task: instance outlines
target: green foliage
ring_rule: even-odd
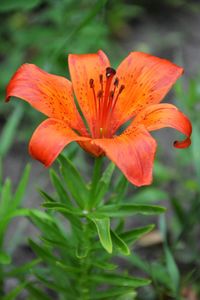
[[[25,194],[28,182],[30,170],[30,165],[27,165],[24,171],[16,189],[15,193],[12,192],[12,185],[10,179],[6,179],[4,183],[3,181],[0,186],[0,295],[3,295],[4,281],[7,277],[12,277],[13,275],[10,270],[10,275],[6,270],[7,268],[12,266],[14,271],[14,266],[12,260],[11,246],[7,245],[6,246],[4,242],[8,227],[14,216],[23,215],[22,213],[23,209],[19,208],[22,204]],[[17,295],[21,293],[27,283],[21,283],[4,297],[2,299],[6,300],[15,299]]]
[[[10,275],[18,272],[24,278],[29,267],[35,279],[30,281],[26,286],[26,290],[33,299],[37,295],[38,299],[46,296],[45,287],[57,293],[62,298],[66,300],[69,294],[71,299],[116,299],[128,299],[135,297],[137,288],[149,284],[151,280],[130,276],[126,271],[117,272],[117,265],[112,263],[112,257],[119,255],[130,256],[131,252],[130,246],[142,236],[153,229],[153,225],[135,228],[127,231],[123,226],[116,226],[117,222],[134,214],[159,214],[164,212],[164,208],[155,205],[121,204],[122,200],[117,193],[119,186],[123,187],[123,197],[125,197],[125,189],[124,178],[117,179],[112,189],[108,189],[114,170],[112,163],[103,171],[100,160],[97,162],[91,183],[84,182],[80,174],[68,158],[62,155],[59,159],[60,175],[54,170],[50,171],[51,182],[54,188],[54,193],[50,195],[43,191],[39,191],[44,201],[43,206],[45,211],[22,209],[17,212],[27,216],[40,232],[38,239],[30,239],[29,244],[38,259],[10,271]],[[119,201],[114,205],[104,201],[110,197],[114,202]],[[97,294],[95,291],[106,284],[106,288]],[[40,282],[40,287],[37,286],[36,282]],[[100,200],[99,192],[102,198]]]
[[[123,255],[130,255],[130,250],[128,246],[125,242],[115,231],[111,231],[111,235],[113,244],[114,244],[116,249]]]
[[[14,195],[12,193],[11,186],[11,182],[8,178],[2,186],[1,189],[0,200],[1,198],[0,205],[0,214],[1,218],[0,229],[0,245],[3,245],[4,235],[6,233],[6,229],[9,223],[13,216],[18,214],[18,208],[22,203],[26,189],[28,181],[30,170],[30,165],[26,165],[28,166],[26,167],[19,183],[16,191]]]
[[[116,205],[118,204],[114,205],[109,205],[103,206],[103,207],[96,210],[92,215],[96,216],[100,216],[104,217],[109,216],[111,217],[122,218],[126,217],[131,216],[134,214],[142,214],[146,215],[159,214],[165,212],[166,209],[163,207],[155,205],[148,205],[130,204]]]
[[[80,208],[84,208],[86,204],[86,202],[89,196],[88,188],[87,187],[84,183],[83,179],[81,176],[70,161],[70,160],[61,155],[59,159],[62,176],[64,177],[66,185],[75,201],[77,202],[77,204]]]
[[[2,131],[0,137],[0,146],[1,144],[0,151],[0,157],[3,158],[4,158],[12,144],[16,134],[17,127],[23,115],[23,110],[21,107],[17,107],[9,118]]]
[[[91,218],[94,223],[95,223],[99,237],[100,241],[102,245],[108,253],[112,253],[112,243],[110,231],[110,219],[108,218]]]

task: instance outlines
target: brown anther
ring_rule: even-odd
[[[114,86],[118,87],[119,83],[119,79],[117,78],[115,78],[114,85]]]
[[[123,85],[121,85],[119,90],[119,94],[124,90],[125,86]]]
[[[103,75],[101,73],[99,76],[100,83],[102,84],[103,82]]]
[[[94,88],[94,80],[92,79],[89,80],[90,88]]]
[[[111,76],[113,76],[117,73],[116,72],[113,68],[109,67],[107,67],[106,70],[106,76],[107,78]]]
[[[114,95],[114,91],[110,91],[110,98],[113,99]]]
[[[97,94],[97,97],[100,99],[103,95],[103,94],[102,90],[99,90]]]

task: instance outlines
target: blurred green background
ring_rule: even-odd
[[[136,1],[126,0],[84,0],[80,1],[68,0],[0,0],[0,95],[1,99],[0,108],[0,127],[1,131],[0,140],[0,156],[3,163],[3,177],[10,176],[15,184],[26,161],[30,160],[27,153],[27,144],[34,129],[43,117],[22,101],[11,100],[10,104],[4,104],[5,88],[12,75],[20,65],[26,62],[33,63],[51,73],[68,76],[67,55],[71,53],[86,53],[95,52],[99,49],[104,50],[109,56],[114,67],[131,51],[139,50],[167,58],[185,68],[185,76],[177,84],[175,88],[168,98],[189,116],[193,124],[192,146],[188,149],[181,151],[173,149],[170,144],[177,134],[167,129],[158,134],[159,144],[159,151],[155,165],[154,174],[154,186],[146,187],[138,190],[130,189],[130,194],[137,201],[158,202],[164,200],[169,209],[167,215],[166,243],[163,247],[163,252],[158,251],[159,255],[152,261],[151,253],[155,250],[151,245],[144,249],[139,245],[137,255],[143,254],[148,263],[145,267],[139,257],[131,260],[132,268],[136,267],[153,278],[153,284],[148,292],[141,292],[141,299],[176,299],[167,297],[168,291],[172,291],[177,280],[184,299],[195,300],[199,299],[200,265],[199,223],[200,213],[200,124],[199,116],[200,110],[200,74],[199,70],[200,56],[200,1],[174,0],[141,0]],[[32,182],[48,187],[47,172],[38,162],[33,162]],[[36,186],[32,186],[28,205],[38,205],[37,195],[32,191]],[[160,220],[161,229],[166,226],[165,220]],[[83,171],[86,166],[83,162],[79,166]],[[80,164],[81,159],[77,159],[75,163]],[[26,229],[26,235],[33,231]],[[166,256],[170,248],[170,256]],[[169,279],[166,274],[172,274]]]

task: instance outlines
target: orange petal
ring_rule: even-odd
[[[99,157],[105,155],[104,151],[98,146],[95,145],[93,141],[94,140],[90,140],[90,141],[83,142],[79,142],[79,144],[83,150],[87,152],[91,155],[95,157]]]
[[[146,128],[147,130],[151,131],[159,129],[165,127],[169,127],[174,128],[181,132],[182,133],[187,137],[184,141],[178,142],[179,141],[174,142],[174,146],[178,148],[183,148],[188,147],[191,143],[190,137],[192,132],[192,126],[189,120],[183,113],[178,110],[176,106],[170,104],[164,103],[166,104],[159,104],[151,105],[143,109],[136,117],[132,122],[132,126],[138,126],[139,124],[143,124]]]
[[[183,73],[183,69],[167,60],[143,53],[139,52],[131,52],[119,66],[117,70],[117,75],[119,79],[119,83],[125,86],[125,87],[119,98],[115,108],[114,118],[118,120],[116,126],[117,128],[129,119],[135,115],[142,109],[146,106],[150,104],[155,104],[160,102],[176,81]]]
[[[102,148],[105,153],[118,167],[124,174],[129,181],[133,184],[137,186],[147,185],[151,183],[152,179],[152,173],[154,157],[156,149],[156,142],[142,125],[140,127],[128,129],[124,131],[122,135],[114,137],[113,139],[97,139],[93,141],[96,145]]]
[[[31,104],[35,108],[49,117],[56,118],[67,122],[69,126],[79,131],[83,134],[85,134],[86,130],[82,120],[76,108],[73,97],[72,90],[72,83],[63,77],[50,74],[44,71],[36,66],[32,64],[23,64],[17,71],[11,79],[7,88],[6,98],[7,102],[11,96],[21,98]]]
[[[38,128],[34,132],[29,145],[29,151],[32,157],[42,162],[46,167],[50,166],[65,146],[74,141],[86,141],[90,139],[78,136],[66,123],[57,119],[49,118],[40,124]]]
[[[89,83],[90,79],[93,79],[94,83],[94,87],[96,94],[100,91],[101,87],[100,82],[100,77],[99,79],[100,74],[104,75],[107,67],[110,65],[108,58],[101,50],[94,54],[79,54],[81,55],[70,54],[68,57],[69,68],[72,82],[74,91],[79,104],[81,110],[87,122],[91,132],[93,134],[95,130],[96,117],[95,112],[95,106],[94,95]],[[105,87],[105,81],[104,84]]]

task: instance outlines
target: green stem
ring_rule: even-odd
[[[85,219],[86,223],[83,226],[83,241],[86,248],[87,246],[88,251],[86,257],[83,257],[80,262],[81,275],[80,276],[80,300],[90,300],[89,278],[89,274],[91,265],[91,255],[90,257],[91,251],[91,238],[89,230],[89,223],[87,219]]]
[[[87,204],[89,206],[86,208],[90,210],[93,206],[93,204],[95,196],[97,185],[100,179],[101,175],[102,165],[103,161],[103,157],[97,157],[99,158],[95,158],[95,161],[93,175],[92,179],[90,195],[89,200]]]
[[[80,300],[90,300],[90,283],[89,276],[92,264],[92,256],[91,258],[92,250],[92,243],[93,235],[91,234],[90,227],[90,222],[86,217],[84,220],[82,235],[82,239],[83,243],[87,249],[87,255],[81,259],[81,266],[80,287]],[[94,200],[98,183],[101,177],[102,166],[103,158],[101,157],[95,159],[93,174],[91,184],[91,188],[89,198],[85,210],[89,210],[89,211],[93,208],[94,204]]]

